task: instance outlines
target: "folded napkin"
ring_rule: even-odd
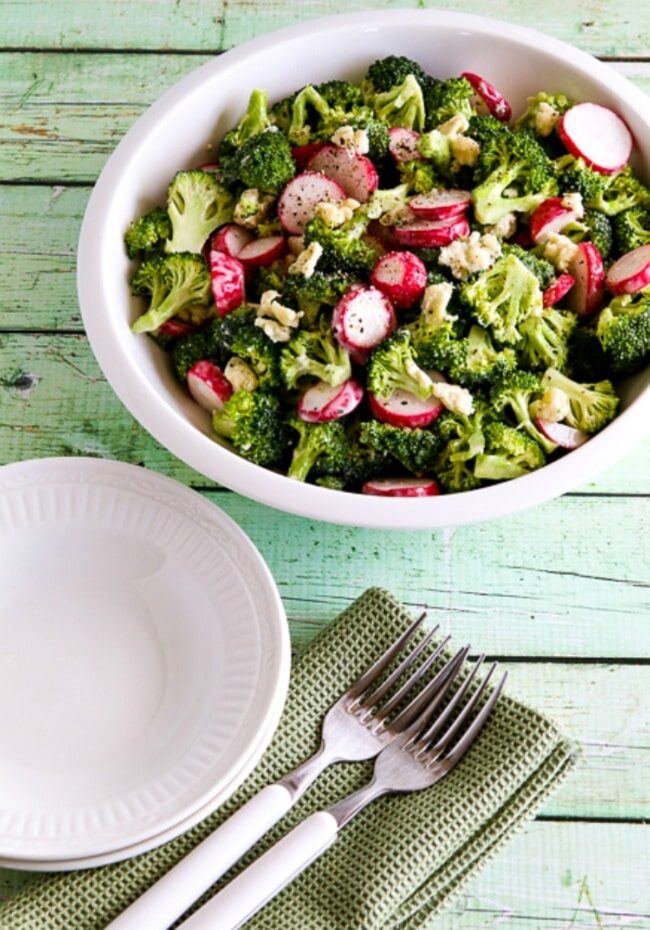
[[[529,819],[572,766],[577,753],[547,718],[508,697],[502,698],[482,734],[461,764],[435,788],[410,795],[389,797],[374,803],[344,830],[334,846],[246,925],[251,930],[413,930],[427,926],[498,849]],[[252,775],[227,803],[188,833],[151,852],[112,866],[42,877],[0,907],[0,930],[99,930],[256,791],[283,775],[317,747],[324,711],[369,663],[413,621],[408,612],[385,591],[371,588],[317,638],[295,663],[284,715],[269,749]],[[307,815],[332,803],[365,783],[373,764],[337,765],[325,773],[284,821],[247,856],[247,862]]]

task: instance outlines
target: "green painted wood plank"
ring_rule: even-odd
[[[174,82],[206,60],[210,56],[118,54],[4,53],[0,57],[0,177],[5,180],[41,180],[87,182],[94,181],[115,145],[144,109]],[[649,85],[649,65],[641,63],[627,64],[628,75],[647,89]]]
[[[642,0],[634,0],[622,10],[615,0],[592,0],[573,6],[554,0],[541,5],[532,5],[526,0],[493,0],[488,9],[478,0],[471,3],[452,0],[359,0],[351,5],[343,0],[308,0],[298,5],[289,5],[283,0],[244,0],[228,3],[224,0],[208,3],[192,0],[175,3],[170,0],[136,0],[127,6],[119,0],[107,0],[93,7],[93,16],[89,15],[89,8],[72,0],[60,0],[54,7],[41,0],[6,0],[0,32],[0,41],[4,47],[155,49],[214,50],[226,48],[273,29],[319,16],[354,10],[404,8],[432,6],[441,9],[486,14],[535,28],[577,45],[595,54],[640,57],[648,53],[650,41]]]
[[[650,831],[637,825],[624,824],[535,822],[504,848],[456,901],[448,912],[431,923],[431,930],[484,930],[497,927],[503,930],[604,930],[611,927],[620,930],[650,930],[650,901],[647,878],[647,864],[650,859]],[[7,896],[29,884],[34,878],[27,873],[0,870],[0,894]]]
[[[255,540],[271,565],[293,617],[303,620],[299,628],[301,641],[367,585],[393,578],[398,596],[427,601],[444,623],[448,616],[478,643],[487,625],[495,628],[494,650],[503,655],[581,655],[601,657],[644,656],[650,653],[650,629],[648,625],[648,568],[638,549],[648,532],[649,498],[569,497],[500,521],[461,529],[454,534],[357,530],[316,523],[279,513],[235,495],[217,493],[215,498]],[[0,336],[0,462],[50,455],[83,454],[141,463],[192,484],[206,483],[162,449],[130,418],[100,374],[83,337],[25,334]],[[627,459],[635,468],[610,471],[609,487],[628,492],[648,486],[637,481],[646,458]],[[623,480],[628,473],[634,478],[628,486]]]

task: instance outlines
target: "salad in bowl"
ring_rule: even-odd
[[[540,91],[515,115],[501,92],[472,71],[445,80],[430,76],[412,59],[393,54],[372,63],[359,83],[336,79],[305,87],[271,105],[264,90],[254,90],[241,120],[220,139],[215,162],[178,172],[170,181],[166,202],[134,220],[124,236],[128,255],[137,262],[130,287],[145,303],[132,328],[136,338],[151,337],[169,352],[169,365],[197,403],[210,412],[215,435],[246,460],[298,480],[336,489],[384,496],[419,497],[467,491],[528,474],[585,443],[617,416],[619,379],[642,369],[650,356],[650,192],[628,164],[635,144],[625,121],[607,106]]]

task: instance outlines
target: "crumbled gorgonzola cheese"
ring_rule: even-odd
[[[227,363],[224,370],[224,375],[231,385],[234,392],[241,390],[245,390],[252,391],[258,386],[258,379],[254,372],[244,360],[234,355]]]
[[[562,272],[567,272],[571,262],[578,252],[578,246],[568,237],[558,233],[551,233],[545,241],[544,246],[543,257],[552,263],[556,269]]]
[[[430,285],[425,289],[421,302],[421,319],[425,326],[438,327],[444,323],[456,321],[456,317],[446,312],[453,292],[453,285],[447,282]]]
[[[449,138],[452,139],[466,132],[469,127],[469,121],[465,115],[460,113],[455,115],[437,127],[438,131]]]
[[[549,136],[555,127],[561,115],[557,109],[547,102],[543,101],[539,105],[534,118],[534,126],[537,133],[544,137]]]
[[[450,140],[451,151],[454,161],[451,168],[466,166],[473,166],[477,161],[480,151],[480,146],[477,141],[464,135],[460,135]]]
[[[331,142],[334,144],[363,155],[367,154],[369,150],[369,138],[366,130],[362,129],[355,129],[351,126],[347,125],[337,129],[331,137]]]
[[[433,385],[432,395],[442,403],[446,409],[456,414],[468,416],[473,412],[474,408],[472,395],[468,390],[457,385],[449,384],[445,382],[434,382]]]
[[[292,335],[292,330],[298,327],[302,312],[294,310],[281,304],[278,299],[280,295],[276,290],[267,290],[261,295],[260,303],[257,307],[255,323],[274,342],[288,342]]]
[[[453,275],[460,280],[465,280],[474,272],[486,270],[492,265],[501,254],[502,248],[499,239],[492,233],[481,234],[477,231],[473,231],[468,238],[456,240],[449,245],[441,249],[438,260],[441,265],[449,267]]]
[[[320,202],[316,207],[315,214],[323,220],[326,224],[332,228],[337,228],[352,218],[355,210],[360,206],[360,202],[352,198],[346,198],[338,202],[326,201]]]
[[[235,206],[233,216],[233,221],[239,225],[251,229],[255,229],[263,219],[267,217],[275,199],[272,195],[262,194],[256,189],[247,189],[241,195]]]
[[[515,233],[517,225],[517,219],[515,213],[508,213],[503,216],[495,225],[487,227],[487,231],[501,239],[508,239]]]
[[[562,206],[573,211],[577,220],[583,219],[584,213],[584,206],[581,194],[577,192],[565,193],[561,201]]]
[[[568,395],[559,388],[550,388],[544,392],[540,399],[531,406],[533,415],[549,422],[561,422],[570,414],[570,403]]]
[[[295,259],[289,267],[288,273],[294,275],[302,274],[305,278],[310,278],[313,274],[316,268],[317,264],[323,253],[323,247],[319,242],[313,241],[310,245],[305,248]]]

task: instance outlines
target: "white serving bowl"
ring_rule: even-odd
[[[531,30],[482,17],[429,10],[364,12],[324,18],[265,35],[220,56],[183,79],[160,98],[134,125],[109,159],[92,194],[83,223],[79,247],[78,288],[84,322],[94,352],[110,384],[127,408],[158,441],[199,472],[242,494],[282,510],[327,521],[371,527],[408,528],[453,526],[494,518],[552,498],[584,482],[623,454],[645,434],[650,417],[649,373],[630,378],[623,387],[622,411],[616,420],[584,446],[536,472],[516,480],[461,494],[422,499],[382,498],[337,491],[297,482],[246,461],[221,445],[211,433],[209,418],[174,379],[167,355],[149,339],[131,334],[130,325],[140,311],[128,288],[130,266],[123,248],[123,233],[134,217],[164,201],[168,181],[177,170],[211,160],[212,144],[240,117],[252,87],[266,88],[272,101],[307,83],[338,77],[359,78],[372,60],[394,53],[414,58],[433,74],[444,78],[469,69],[483,74],[507,95],[515,113],[522,112],[527,96],[542,89],[611,106],[626,120],[638,142],[633,162],[647,181],[650,170],[650,103],[645,95],[607,65],[566,44]]]

